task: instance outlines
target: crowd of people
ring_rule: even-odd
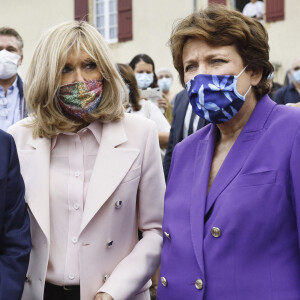
[[[300,184],[300,133],[300,59],[296,57],[288,72],[290,83],[281,86],[274,81],[274,69],[269,59],[268,34],[262,23],[261,1],[251,0],[242,13],[219,5],[211,6],[188,15],[174,27],[169,40],[174,66],[178,72],[182,90],[176,93],[171,89],[175,76],[169,69],[163,66],[156,71],[154,60],[144,52],[128,59],[128,64],[115,62],[105,41],[99,32],[85,21],[71,21],[56,25],[44,33],[37,44],[26,77],[24,87],[17,70],[23,59],[23,40],[15,29],[7,27],[0,28],[0,190],[0,249],[0,299],[21,300],[124,300],[241,299],[245,300],[286,299],[300,299]]]

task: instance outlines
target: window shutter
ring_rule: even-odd
[[[266,21],[268,22],[272,22],[285,19],[284,18],[284,0],[266,0]]]
[[[118,40],[121,42],[132,40],[132,0],[118,0]]]
[[[77,21],[83,20],[87,21],[88,19],[88,0],[75,0],[74,6],[75,8],[75,20],[79,20]]]
[[[209,4],[221,4],[226,5],[226,0],[209,0]]]

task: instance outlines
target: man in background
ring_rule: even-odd
[[[17,68],[21,65],[23,58],[23,40],[15,29],[7,27],[2,27],[0,30],[0,129],[6,131],[8,127],[26,116],[25,105],[25,101],[23,91],[23,83],[20,77],[17,73]]]
[[[184,89],[175,96],[173,112],[173,116],[169,138],[168,145],[165,156],[164,157],[163,164],[165,179],[167,181],[168,176],[172,158],[173,150],[177,143],[178,143],[191,134],[208,124],[205,120],[196,115],[191,106],[186,90]]]
[[[1,130],[0,131],[0,300],[20,300],[23,292],[25,279],[28,266],[31,247],[30,227],[29,216],[26,208],[24,196],[25,189],[23,179],[21,175],[17,151],[14,141],[11,135]]]
[[[242,13],[246,16],[258,19],[258,20],[262,20],[264,16],[265,8],[264,9],[264,4],[262,1],[252,0],[250,2],[246,4],[244,8]]]
[[[274,101],[279,104],[283,104],[298,107],[300,107],[300,58],[299,58],[294,61],[290,70],[289,73],[291,79],[291,83],[288,85],[281,88],[276,92],[274,97]]]

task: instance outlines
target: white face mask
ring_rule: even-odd
[[[171,85],[172,85],[172,78],[168,77],[162,77],[162,78],[158,80],[158,85],[164,93],[165,92],[169,90]]]
[[[139,90],[140,89],[145,89],[149,87],[153,82],[154,78],[154,74],[153,73],[147,74],[149,73],[136,73],[135,75],[137,82]]]
[[[300,70],[296,70],[294,71],[293,72],[293,76],[294,80],[298,83],[300,83]]]
[[[8,79],[12,77],[17,73],[18,65],[19,62],[21,57],[18,54],[10,52],[4,49],[0,51],[0,79]]]

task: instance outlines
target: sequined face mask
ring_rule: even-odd
[[[102,80],[89,80],[89,81],[70,83],[72,84],[63,85],[59,87],[57,96],[61,107],[66,114],[73,116],[80,119],[85,119],[87,114],[95,110],[99,105],[101,101],[102,93]]]

